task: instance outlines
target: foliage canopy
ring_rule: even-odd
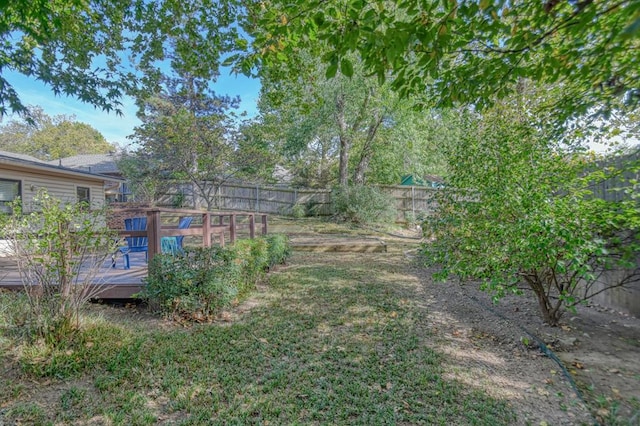
[[[41,81],[50,87],[55,94],[75,97],[104,111],[121,112],[121,97],[125,94],[140,96],[154,91],[162,67],[189,69],[194,75],[204,78],[211,78],[217,74],[221,52],[230,50],[237,41],[241,47],[247,42],[238,38],[237,21],[238,10],[235,1],[197,0],[163,0],[150,2],[143,0],[63,0],[47,1],[13,0],[2,3],[0,19],[0,117],[12,112],[23,114],[29,113],[10,81],[11,76],[5,71],[12,71]]]
[[[44,160],[52,160],[77,155],[106,153],[115,149],[114,145],[110,144],[99,131],[87,124],[79,122],[73,116],[59,115],[51,117],[44,113],[42,109],[37,107],[30,107],[28,113],[30,120],[12,120],[0,128],[0,149],[16,153],[26,154]]]
[[[430,105],[447,107],[456,104],[472,104],[482,108],[514,91],[515,83],[524,78],[547,84],[562,84],[564,95],[556,104],[556,121],[562,124],[596,106],[605,113],[622,104],[636,105],[639,99],[637,62],[640,26],[640,2],[636,0],[621,0],[613,2],[585,1],[490,0],[472,1],[445,0],[376,2],[358,0],[336,1],[290,1],[272,0],[259,3],[249,16],[255,36],[255,53],[238,60],[240,68],[253,61],[278,62],[296,53],[299,49],[323,43],[333,48],[323,55],[327,77],[333,77],[338,71],[347,76],[353,75],[352,51],[360,55],[367,71],[377,76],[380,82],[388,80],[402,94],[417,94]]]

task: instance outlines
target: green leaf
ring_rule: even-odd
[[[313,20],[317,26],[321,27],[325,22],[325,19],[324,14],[320,11],[314,15]]]
[[[350,60],[346,58],[343,58],[340,63],[340,67],[342,74],[348,77],[352,77],[354,72],[353,67],[353,66]]]
[[[327,79],[329,79],[335,77],[336,73],[337,73],[338,65],[337,63],[331,63],[328,67],[325,75]]]

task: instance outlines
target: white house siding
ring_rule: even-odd
[[[99,208],[104,206],[105,197],[104,190],[104,180],[97,178],[78,176],[65,176],[60,174],[43,172],[41,171],[35,172],[24,170],[13,170],[0,167],[0,178],[5,179],[16,180],[21,182],[21,194],[25,211],[31,211],[34,199],[40,189],[43,188],[47,190],[50,195],[64,202],[77,202],[76,188],[79,186],[89,188],[92,207]]]

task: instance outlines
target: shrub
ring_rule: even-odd
[[[301,204],[295,204],[291,209],[291,215],[295,218],[302,218],[306,216],[307,215],[307,211],[305,206]]]
[[[640,278],[640,268],[637,262],[640,251],[640,202],[638,180],[624,178],[625,174],[636,175],[640,169],[640,161],[627,157],[612,158],[609,164],[594,165],[590,155],[564,150],[541,128],[530,119],[521,116],[524,106],[515,108],[511,103],[504,103],[484,112],[482,119],[469,119],[464,136],[444,153],[449,161],[448,186],[437,193],[438,209],[426,224],[428,240],[424,248],[426,264],[442,267],[435,276],[444,279],[453,275],[461,279],[481,283],[481,288],[492,293],[496,300],[508,293],[521,293],[522,288],[531,288],[544,322],[557,326],[564,312],[607,288],[626,285]],[[599,199],[595,190],[605,184],[611,185],[617,182],[622,199],[617,201]],[[516,100],[530,108],[528,99]],[[606,271],[615,271],[615,277],[607,277]]]
[[[34,199],[37,211],[29,214],[23,213],[19,200],[13,204],[13,216],[2,218],[2,234],[10,241],[10,250],[14,253],[29,305],[28,320],[24,323],[33,337],[43,337],[53,342],[62,340],[78,326],[79,312],[87,301],[103,290],[92,283],[107,258],[115,249],[114,233],[105,226],[104,210],[89,210],[85,203],[65,203],[41,190]]]
[[[273,234],[265,237],[268,243],[268,252],[269,256],[268,263],[268,267],[270,268],[276,265],[284,263],[291,253],[291,249],[288,237],[283,234]]]
[[[396,214],[395,202],[394,199],[377,188],[365,186],[351,186],[349,187],[341,187],[333,191],[332,195],[333,199],[334,212],[340,219],[354,223],[365,224],[395,222]]]
[[[205,321],[213,319],[221,309],[246,296],[269,268],[284,261],[289,252],[287,237],[280,235],[272,235],[268,237],[249,240],[241,240],[229,247],[186,248],[184,253],[175,255],[156,255],[151,263],[145,289],[138,296],[148,301],[151,306],[172,317],[198,321]]]

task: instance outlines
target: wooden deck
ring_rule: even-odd
[[[116,260],[116,268],[111,268],[111,261],[109,260],[101,267],[91,285],[102,288],[96,298],[103,299],[126,299],[141,291],[144,285],[143,279],[147,277],[148,271],[144,253],[130,253],[130,258],[131,268],[127,270],[123,269],[123,260],[120,255]],[[24,288],[15,259],[10,257],[0,257],[0,288],[15,290],[21,290]]]
[[[226,241],[233,243],[238,237],[253,238],[258,234],[267,235],[267,215],[248,212],[206,212],[194,210],[159,208],[150,208],[146,209],[131,209],[131,215],[147,215],[147,231],[118,231],[121,236],[137,236],[148,237],[148,256],[150,261],[156,253],[161,253],[161,238],[169,236],[190,236],[202,242],[197,244],[206,247],[216,244],[224,246]],[[121,254],[116,257],[116,267],[112,268],[111,259],[106,260],[91,284],[100,287],[100,291],[96,298],[103,299],[126,299],[141,291],[148,273],[148,265],[145,261],[145,253],[130,252],[130,269],[124,269],[124,263]],[[24,288],[15,259],[10,257],[0,257],[0,288],[19,290]],[[190,216],[201,217],[200,224],[186,229],[179,229],[175,226],[165,224],[167,217]],[[123,209],[119,211],[127,213],[130,209]],[[256,225],[256,216],[260,219]],[[262,228],[257,232],[256,227]]]

